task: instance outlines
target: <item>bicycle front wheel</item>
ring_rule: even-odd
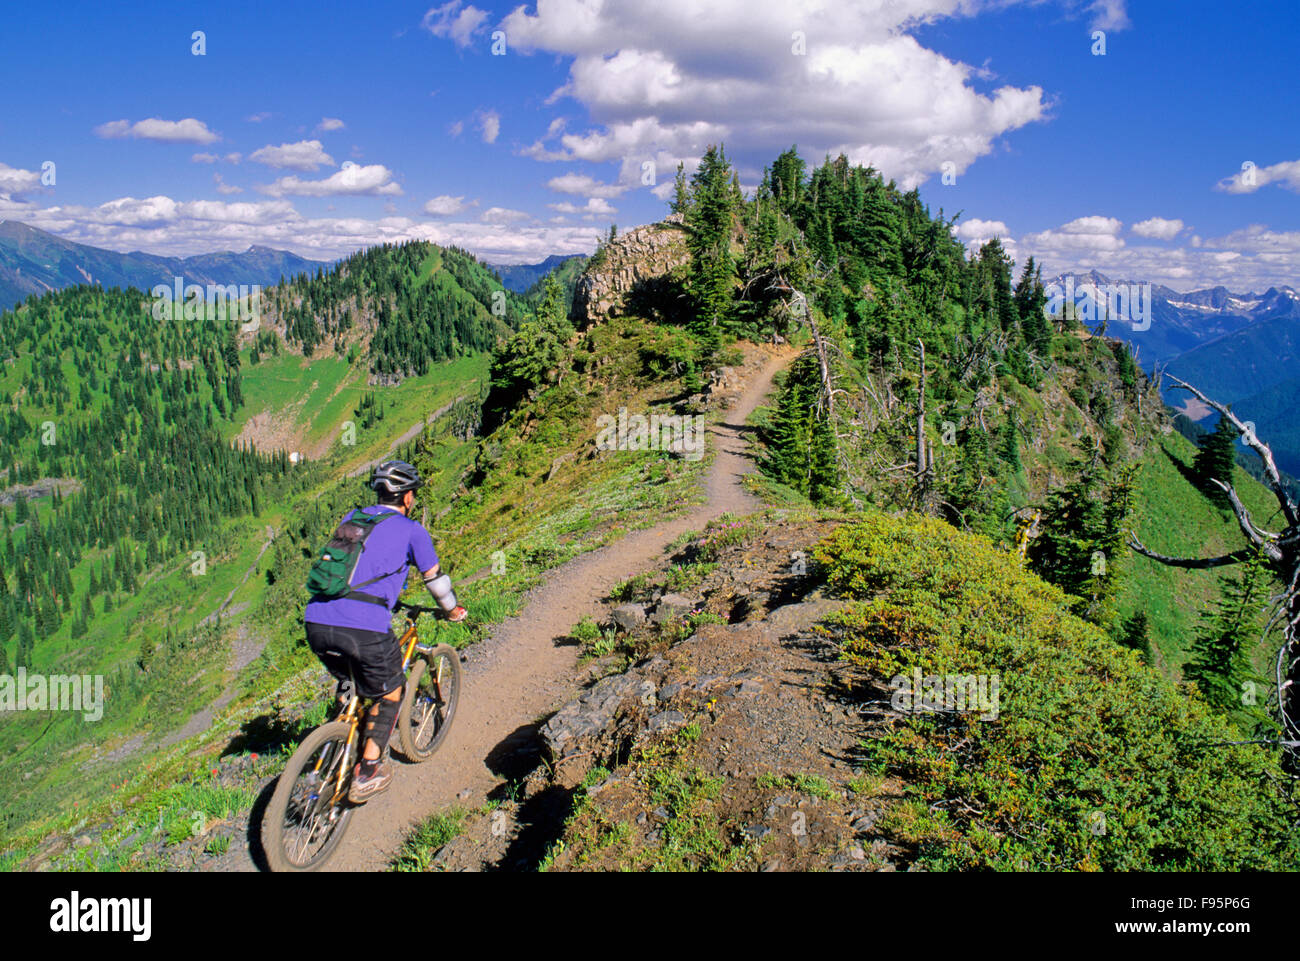
[[[408,679],[398,721],[399,738],[403,755],[412,762],[419,763],[431,757],[443,743],[453,721],[459,701],[462,675],[458,652],[449,645],[441,644],[420,658],[413,667]]]
[[[329,858],[342,840],[351,817],[352,808],[347,799],[347,788],[351,778],[351,771],[340,778],[340,770],[349,759],[348,742],[352,728],[346,723],[338,721],[320,726],[307,736],[290,759],[278,782],[263,818],[263,847],[271,870],[279,872],[317,871]]]

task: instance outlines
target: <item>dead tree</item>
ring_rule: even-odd
[[[1253,431],[1224,405],[1212,400],[1196,388],[1166,373],[1175,387],[1186,390],[1227,419],[1261,460],[1267,485],[1277,499],[1286,527],[1280,532],[1270,532],[1257,525],[1228,479],[1212,479],[1225,492],[1242,534],[1248,545],[1230,553],[1209,558],[1182,558],[1163,555],[1147,549],[1134,534],[1130,534],[1130,546],[1138,553],[1167,566],[1189,569],[1210,569],[1242,563],[1261,551],[1272,572],[1283,586],[1282,592],[1276,599],[1265,629],[1265,636],[1279,623],[1283,623],[1283,637],[1275,662],[1275,677],[1277,688],[1277,712],[1282,730],[1280,743],[1288,752],[1293,773],[1300,769],[1300,697],[1296,697],[1300,658],[1300,517],[1282,482],[1270,448],[1256,437]]]
[[[925,362],[925,350],[923,341],[918,338],[920,372],[919,377],[916,427],[915,432],[916,456],[916,481],[919,488],[924,488],[929,465],[927,459],[925,424],[926,413],[925,404],[926,371]]]

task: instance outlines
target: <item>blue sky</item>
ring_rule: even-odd
[[[625,227],[662,217],[677,161],[690,165],[708,143],[723,139],[747,186],[791,142],[812,162],[839,150],[920,191],[931,209],[962,214],[958,236],[972,244],[998,234],[1018,258],[1035,254],[1051,271],[1088,268],[1185,289],[1222,283],[1238,291],[1300,281],[1300,118],[1292,58],[1300,11],[1292,4],[1126,3],[1122,0],[898,0],[828,4],[812,0],[660,0],[557,0],[519,7],[456,1],[422,4],[132,4],[128,12],[96,5],[24,5],[8,11],[0,49],[0,72],[11,95],[0,113],[0,218],[24,221],[74,240],[117,249],[186,254],[264,244],[327,260],[377,242],[416,238],[459,244],[494,262],[532,262],[552,253],[588,251],[611,222]],[[204,31],[205,56],[193,55],[194,31]],[[1094,55],[1097,29],[1105,33],[1105,55]],[[53,162],[54,184],[40,182],[45,163]]]

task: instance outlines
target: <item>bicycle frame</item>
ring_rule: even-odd
[[[349,734],[344,746],[344,755],[339,771],[331,806],[347,795],[347,781],[352,768],[354,752],[358,745],[358,730],[364,715],[361,709],[362,699],[354,691],[337,719],[349,724]],[[406,630],[398,641],[398,646],[403,651],[402,670],[404,675],[408,674],[416,652],[427,654],[432,652],[433,646],[418,643],[417,619],[408,614]],[[325,759],[323,755],[316,763],[314,770],[318,775]],[[440,683],[441,678],[434,677],[435,684]]]
[[[269,821],[264,818],[263,835],[268,859],[273,870],[309,870],[324,863],[342,838],[353,807],[349,801],[356,761],[363,753],[366,732],[362,723],[374,701],[358,694],[354,676],[341,684],[332,718],[307,736],[311,743],[308,757],[302,743],[289,762],[293,775],[288,781],[282,773],[268,808]],[[404,678],[404,693],[398,706],[398,719],[409,726],[398,731],[406,759],[417,763],[430,757],[440,743],[448,703],[453,712],[459,684],[453,683],[453,700],[446,700],[447,671],[454,683],[460,680],[460,666],[442,655],[450,649],[419,642],[418,621],[423,614],[441,615],[438,609],[403,604],[406,626],[396,639]],[[422,740],[430,722],[435,739],[426,743]],[[418,685],[412,685],[412,670],[421,677]]]

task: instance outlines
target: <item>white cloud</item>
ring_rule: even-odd
[[[1135,234],[1144,238],[1166,240],[1171,240],[1186,227],[1185,223],[1180,219],[1168,219],[1157,217],[1153,217],[1146,220],[1133,224],[1130,229]]]
[[[531,145],[518,151],[521,155],[530,157],[539,161],[546,162],[568,159],[569,155],[565,150],[553,151],[546,146],[547,142],[552,140],[566,129],[567,121],[562,117],[557,117],[551,121],[545,134]]]
[[[308,258],[332,260],[378,244],[420,240],[463,247],[491,263],[536,263],[553,253],[591,253],[595,246],[590,225],[552,226],[471,222],[435,222],[392,216],[375,219],[330,217],[309,219],[301,215],[287,199],[250,202],[201,201],[185,203],[160,196],[142,199],[124,197],[96,207],[65,206],[40,209],[31,204],[17,204],[0,199],[0,215],[19,214],[22,221],[73,241],[120,251],[142,250],[163,255],[183,256],[220,250],[244,250],[255,244],[290,250]]]
[[[0,196],[8,197],[14,194],[20,194],[40,186],[41,172],[10,167],[0,161]]]
[[[427,201],[423,208],[424,213],[436,216],[449,216],[458,214],[478,205],[478,200],[466,202],[464,196],[441,195]]]
[[[500,128],[500,115],[495,111],[489,110],[481,112],[478,116],[483,141],[490,144],[495,142],[499,134]]]
[[[317,126],[316,130],[320,132],[330,132],[340,130],[345,128],[345,123],[340,119],[336,118],[324,117]]]
[[[1241,171],[1216,183],[1217,190],[1235,194],[1251,193],[1268,184],[1275,184],[1300,193],[1300,159],[1264,167],[1259,167],[1250,162],[1244,163]]]
[[[216,190],[223,195],[229,195],[242,193],[244,189],[237,186],[226,184],[219,173],[214,173],[213,178]]]
[[[583,207],[567,202],[550,203],[546,206],[562,214],[583,214],[589,217],[604,217],[616,214],[617,210],[604,199],[594,197],[589,199]]]
[[[954,225],[952,229],[953,236],[964,243],[969,256],[975,256],[983,245],[995,238],[999,240],[1005,252],[1014,260],[1017,256],[1016,243],[1007,224],[1001,221],[972,218]]]
[[[305,171],[313,171],[322,166],[335,166],[335,160],[325,152],[320,140],[309,140],[275,146],[267,145],[255,151],[249,156],[250,160],[278,169],[284,168]]]
[[[1071,251],[1087,253],[1118,251],[1126,245],[1119,235],[1123,225],[1118,219],[1095,215],[1078,218],[1055,229],[1025,235],[1020,241],[1026,248],[1033,249],[1039,248],[1057,252]]]
[[[161,226],[183,221],[199,221],[209,224],[236,224],[266,226],[290,219],[300,219],[288,201],[245,202],[201,201],[182,202],[161,195],[147,198],[123,197],[92,207],[73,205],[52,207],[41,210],[32,222],[37,226],[47,223],[77,225],[89,231],[99,228]]]
[[[448,125],[448,133],[453,138],[459,137],[463,133],[464,125],[463,121],[456,121]]]
[[[242,154],[238,152],[231,152],[222,157],[209,152],[200,152],[191,155],[191,161],[195,163],[214,164],[222,160],[232,164],[239,164],[242,158]]]
[[[1222,285],[1236,292],[1262,291],[1271,286],[1300,286],[1300,231],[1277,231],[1262,225],[1253,225],[1214,239],[1193,234],[1175,247],[1164,244],[1126,244],[1118,235],[1123,225],[1117,219],[1096,215],[1080,218],[1060,227],[1022,236],[1018,242],[1004,236],[1003,243],[1015,258],[1032,255],[1042,265],[1045,276],[1095,269],[1113,279],[1161,284],[1183,291]],[[1171,239],[1186,229],[1185,224],[1168,238],[1152,233],[1146,235],[1163,240]]]
[[[973,218],[956,224],[952,229],[953,235],[962,240],[984,242],[995,237],[1010,237],[1010,230],[1003,221],[992,221]]]
[[[853,161],[872,164],[907,187],[921,183],[948,161],[961,173],[1008,132],[1046,117],[1048,107],[1040,86],[1004,86],[985,94],[970,85],[975,69],[922,46],[910,33],[922,23],[1004,5],[1003,0],[905,0],[868,4],[828,4],[818,0],[721,0],[703,5],[694,0],[667,0],[653,5],[634,0],[555,0],[516,9],[501,21],[514,51],[547,51],[573,57],[567,81],[551,98],[571,97],[586,107],[596,126],[560,137],[561,152],[545,146],[544,138],[523,152],[530,156],[619,163],[618,183],[639,184],[641,162],[654,158],[660,170],[674,170],[677,161],[698,158],[709,143],[725,142],[730,156],[755,170],[795,142],[811,160],[842,151]],[[806,36],[806,55],[792,51],[796,30]]]
[[[439,7],[430,8],[423,16],[421,26],[436,37],[453,39],[457,46],[465,47],[470,44],[474,35],[482,29],[489,16],[487,12],[469,4],[462,4],[461,0],[451,0]]]
[[[392,181],[392,171],[382,165],[358,165],[347,160],[340,170],[324,180],[304,180],[292,175],[279,178],[272,184],[258,188],[272,197],[293,196],[320,197],[350,195],[402,195],[400,185]]]
[[[271,113],[267,112],[260,112],[246,117],[246,121],[252,123],[260,123],[271,117]]]
[[[485,209],[481,215],[481,220],[486,223],[503,224],[508,224],[531,219],[530,215],[522,211],[495,206]]]
[[[191,117],[178,121],[166,121],[156,117],[131,124],[128,120],[113,121],[99,125],[93,130],[97,136],[107,139],[133,138],[167,142],[208,144],[222,139],[202,122]]]
[[[572,173],[551,178],[547,183],[547,187],[556,192],[572,194],[586,197],[607,198],[617,197],[626,191],[629,187],[623,185],[602,183],[587,175]]]
[[[1131,25],[1126,11],[1126,0],[1093,0],[1088,5],[1089,12],[1092,14],[1090,26],[1091,30],[1102,30],[1119,31],[1127,28]]]

